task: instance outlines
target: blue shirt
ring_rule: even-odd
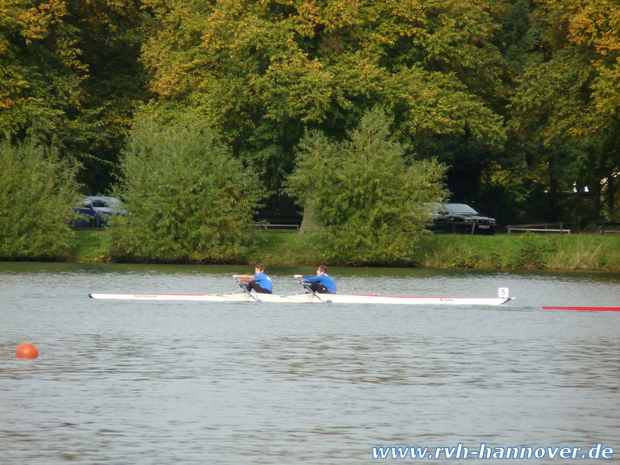
[[[321,283],[327,290],[329,292],[336,295],[337,289],[335,281],[331,277],[326,274],[320,274],[322,275],[310,276],[302,275],[303,280],[304,278],[304,283]]]
[[[257,282],[262,288],[271,292],[272,292],[273,288],[273,284],[271,280],[267,274],[263,272],[255,275],[253,275],[253,280]]]

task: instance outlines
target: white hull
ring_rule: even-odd
[[[226,302],[250,302],[254,301],[272,303],[330,303],[353,304],[384,304],[417,305],[490,305],[495,306],[505,304],[515,298],[480,298],[458,297],[430,297],[366,295],[318,294],[305,293],[288,295],[256,294],[241,293],[225,294],[140,294],[118,293],[90,293],[89,297],[96,299],[130,300],[187,301]]]

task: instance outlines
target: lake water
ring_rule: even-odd
[[[89,292],[205,293],[234,291],[233,273],[253,272],[250,266],[159,266],[23,263],[0,263],[0,464],[183,464],[367,464],[394,460],[373,459],[372,447],[428,447],[433,454],[438,447],[517,447],[537,449],[559,447],[581,448],[576,456],[582,464],[620,461],[620,312],[548,311],[541,306],[620,306],[620,273],[443,271],[375,268],[335,268],[329,272],[337,280],[340,293],[377,293],[393,295],[496,297],[498,287],[508,287],[515,300],[502,307],[454,307],[123,301],[89,300]],[[314,268],[270,268],[277,293],[296,292],[294,272],[314,273]],[[15,359],[15,348],[26,340],[37,345],[40,358],[30,361]],[[613,458],[592,460],[586,457],[596,447],[614,449]],[[432,464],[477,463],[480,459],[447,460],[441,452]],[[567,462],[547,457],[527,463]],[[482,463],[520,463],[524,460],[486,461]]]

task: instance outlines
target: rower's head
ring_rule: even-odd
[[[317,275],[327,274],[327,267],[322,265],[317,268]]]
[[[255,270],[255,274],[257,274],[265,272],[265,268],[264,264],[260,263],[258,264],[256,264],[254,268]]]

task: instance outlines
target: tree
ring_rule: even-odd
[[[74,0],[70,2],[58,0],[0,0],[0,135],[12,141],[21,141],[28,138],[57,147],[59,156],[79,160],[83,166],[78,178],[92,191],[101,192],[110,186],[112,169],[115,164],[127,130],[131,127],[133,111],[147,96],[145,88],[146,76],[138,60],[143,39],[142,30],[145,13],[140,10],[140,0]]]
[[[80,181],[87,185],[88,190],[94,193],[107,191],[114,180],[113,174],[128,133],[133,123],[134,112],[152,96],[147,89],[148,76],[140,60],[141,48],[145,40],[144,28],[149,19],[149,13],[143,10],[141,0],[74,0],[67,2],[68,12],[67,23],[77,30],[76,48],[80,50],[80,59],[87,69],[86,77],[81,84],[81,104],[79,111],[68,114],[73,124],[66,130],[65,151],[80,160],[84,167],[80,174]]]
[[[607,0],[571,1],[544,0],[536,2],[532,27],[539,39],[534,42],[510,107],[513,140],[522,146],[521,165],[525,167],[525,176],[536,181],[548,194],[550,204],[558,219],[570,219],[572,213],[574,222],[584,224],[586,219],[598,219],[602,216],[601,203],[607,203],[607,218],[613,218],[620,165],[620,127],[618,89],[620,85],[619,62],[620,57],[618,11],[616,3]],[[595,197],[593,211],[586,216],[582,213],[584,205],[576,204],[577,196],[571,194],[572,190],[582,191],[586,186]]]
[[[229,148],[210,131],[181,126],[165,127],[143,120],[132,133],[121,162],[121,178],[115,192],[125,203],[130,215],[118,216],[111,224],[111,255],[118,260],[149,262],[223,263],[242,258],[245,252],[244,242],[252,221],[252,215],[263,196],[255,174],[233,158]]]
[[[408,264],[413,262],[417,237],[431,220],[430,203],[442,202],[446,194],[441,181],[446,168],[431,160],[415,161],[406,156],[406,148],[394,139],[390,131],[390,121],[381,110],[373,109],[363,117],[358,128],[350,132],[348,140],[340,142],[330,139],[320,131],[308,131],[298,147],[296,168],[289,178],[290,190],[302,204],[306,215],[310,214],[317,236],[316,243],[321,245],[327,260],[333,263],[361,264]]]
[[[73,216],[73,207],[78,203],[77,185],[75,181],[76,167],[58,158],[51,150],[32,142],[20,143],[13,145],[5,141],[0,143],[0,219],[0,259],[21,260],[52,260],[63,259],[70,253],[73,234],[68,224]]]
[[[18,141],[30,138],[51,144],[58,142],[56,132],[62,133],[62,128],[68,124],[67,113],[78,108],[82,98],[80,86],[86,75],[86,68],[79,58],[80,50],[74,47],[78,31],[65,23],[68,12],[64,1],[45,2],[32,0],[0,0],[0,96],[0,133]]]
[[[597,211],[605,219],[619,221],[620,217],[617,205],[620,194],[620,96],[618,90],[620,86],[620,11],[616,2],[608,0],[597,0],[584,3],[571,21],[570,34],[571,41],[575,46],[586,45],[594,56],[592,62],[596,74],[591,85],[591,101],[588,107],[588,114],[575,129],[578,136],[593,136],[597,149],[592,160],[592,170],[584,181],[597,186]],[[603,206],[606,206],[606,212],[600,211]]]
[[[505,138],[502,118],[497,109],[507,90],[502,86],[506,68],[498,49],[490,41],[498,29],[497,17],[502,14],[502,0],[387,0],[380,2],[364,0],[330,0],[315,3],[302,0],[204,2],[199,0],[146,0],[146,4],[154,13],[156,21],[144,50],[143,61],[153,74],[151,88],[157,95],[144,111],[172,121],[191,119],[222,134],[235,152],[258,171],[270,191],[277,191],[286,175],[293,168],[294,148],[307,128],[319,130],[341,141],[358,124],[364,112],[378,104],[394,118],[402,141],[414,145],[419,156],[459,163],[452,157],[454,144],[468,145],[472,140],[485,147],[499,144]]]

